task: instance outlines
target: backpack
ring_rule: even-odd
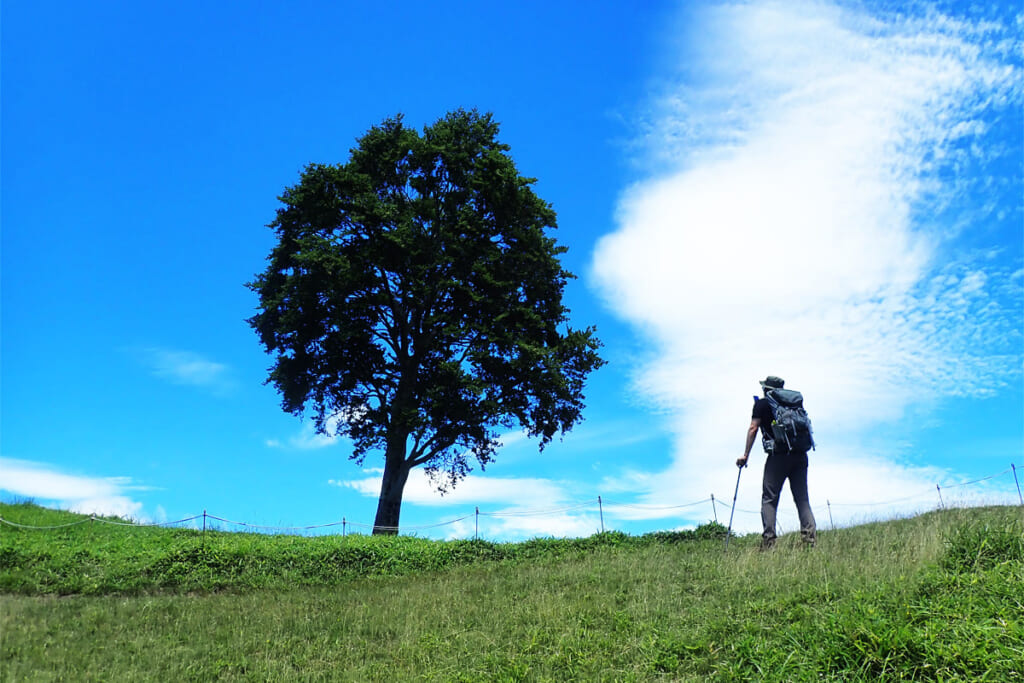
[[[815,448],[811,421],[803,405],[802,394],[797,391],[782,389],[772,389],[767,392],[765,399],[769,404],[773,417],[770,427],[771,438],[765,436],[763,440],[766,452],[806,452]]]

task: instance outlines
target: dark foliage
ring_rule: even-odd
[[[602,363],[593,329],[575,330],[566,326],[569,311],[561,301],[570,274],[558,260],[565,249],[546,233],[557,226],[554,210],[531,191],[533,180],[520,175],[491,115],[459,110],[425,128],[422,134],[405,126],[400,117],[387,120],[362,136],[345,165],[308,165],[298,184],[286,190],[272,227],[279,237],[266,269],[249,286],[259,295],[259,312],[249,320],[267,351],[276,358],[268,380],[281,392],[283,409],[298,415],[311,410],[318,432],[348,436],[354,445],[352,457],[360,465],[371,449],[384,452],[384,477],[375,531],[397,530],[403,488],[411,467],[424,466],[442,492],[457,484],[476,462],[483,469],[493,458],[500,429],[523,429],[544,444],[573,427],[582,414],[584,378]]]

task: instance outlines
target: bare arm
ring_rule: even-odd
[[[751,449],[755,441],[760,424],[760,418],[753,418],[748,429],[743,456],[736,461],[738,467],[744,467],[747,463]]]

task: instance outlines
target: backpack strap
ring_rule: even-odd
[[[774,392],[770,391],[765,395],[764,399],[770,408],[773,420],[774,420],[778,409],[780,405],[780,403],[774,395],[773,397],[773,393]]]
[[[772,434],[771,423],[766,425],[762,424],[760,428],[762,439],[762,446],[765,453],[770,456],[774,451],[775,440]],[[768,404],[773,422],[774,422],[776,411],[778,407],[778,403],[770,396],[770,391],[763,397],[754,396],[755,404],[763,400]]]

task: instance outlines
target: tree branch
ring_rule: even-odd
[[[437,455],[453,445],[454,440],[449,438],[442,441],[439,440],[439,435],[436,431],[421,445],[419,442],[420,436],[417,436],[412,451],[407,458],[407,461],[411,467],[415,467],[427,463]],[[429,448],[433,443],[434,447]]]

